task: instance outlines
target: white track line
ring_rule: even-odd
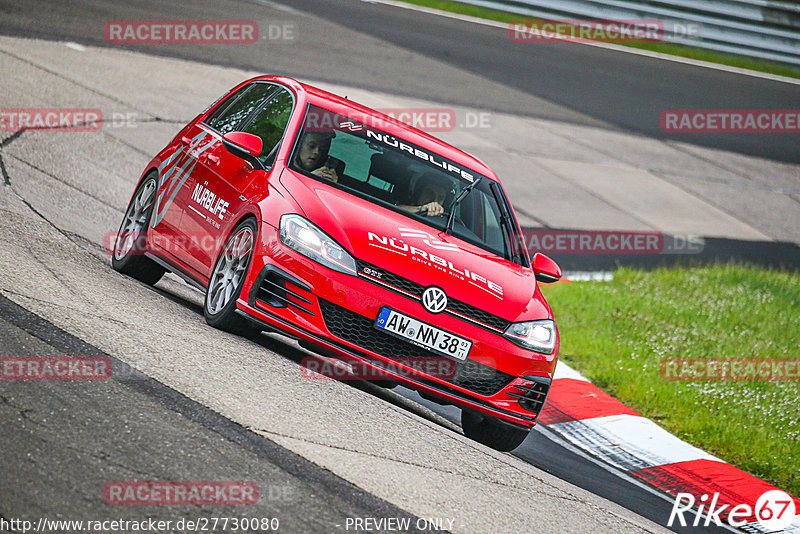
[[[571,367],[562,360],[559,359],[554,374],[553,379],[555,380],[565,378],[591,382],[579,372]]]
[[[601,48],[658,59],[737,74],[796,85],[800,85],[800,79],[792,78],[709,62],[638,49],[609,43],[595,42],[577,42],[577,44]],[[440,16],[466,22],[508,30],[508,24],[481,18],[449,12],[392,0],[360,0],[365,3],[380,4]]]
[[[723,461],[689,444],[665,430],[651,420],[644,417],[627,414],[620,414],[547,425],[554,431],[581,448],[611,464],[628,471],[695,460]]]

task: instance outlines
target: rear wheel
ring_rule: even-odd
[[[461,422],[464,433],[469,438],[499,451],[507,452],[512,450],[519,446],[525,439],[528,435],[530,431],[516,428],[502,423],[492,417],[465,410],[462,410]]]
[[[247,219],[238,224],[227,239],[217,259],[207,290],[204,305],[204,315],[208,324],[219,329],[238,334],[251,334],[258,331],[250,322],[236,312],[236,302],[240,296],[253,254],[257,232],[256,222],[252,219]]]
[[[145,256],[147,233],[155,201],[158,175],[156,171],[152,171],[142,180],[127,209],[114,243],[114,248],[112,256],[112,267],[116,270],[151,285],[159,281],[165,272],[164,268]]]

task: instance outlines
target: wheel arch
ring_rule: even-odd
[[[239,225],[246,220],[251,219],[254,221],[256,228],[256,232],[255,237],[256,245],[261,234],[260,227],[261,223],[260,218],[255,212],[250,209],[247,209],[241,213],[238,218],[232,221],[228,226],[223,236],[218,242],[218,247],[214,255],[214,261],[213,265],[215,265],[225,245],[230,237]]]
[[[253,219],[257,227],[257,231],[256,238],[258,237],[261,221],[259,216],[253,211],[247,210],[240,215],[229,227],[229,229],[225,236],[223,242],[227,240],[230,236],[233,231],[243,222],[248,219]]]

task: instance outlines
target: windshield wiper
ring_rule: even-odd
[[[481,175],[479,178],[468,185],[464,188],[454,200],[451,206],[451,210],[445,230],[445,233],[452,234],[452,229],[454,222],[456,209],[460,204],[477,184],[484,178]]]
[[[504,242],[507,249],[507,258],[521,265],[524,265],[524,254],[517,251],[518,245],[515,231],[512,224],[512,217],[507,204],[504,200],[496,184],[490,184],[490,189],[501,212],[499,221],[502,227],[505,229]]]

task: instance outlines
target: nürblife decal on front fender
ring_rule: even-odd
[[[465,281],[499,299],[503,300],[503,287],[489,279],[464,267],[454,265],[453,263],[432,252],[407,243],[399,238],[378,235],[373,232],[368,232],[368,245],[392,252],[399,255],[408,257],[413,261],[425,266],[448,274],[461,281]],[[451,251],[459,250],[456,245],[438,241],[432,236],[420,231],[410,231],[406,229],[401,229],[406,231],[400,234],[405,237],[419,239],[424,243],[434,248]]]

